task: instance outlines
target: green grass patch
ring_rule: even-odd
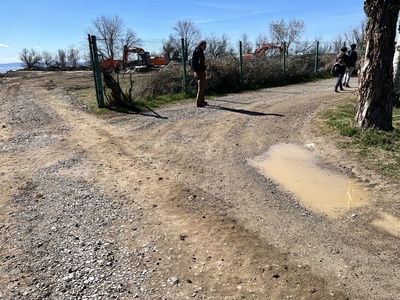
[[[156,108],[164,105],[178,102],[184,100],[188,99],[188,96],[184,93],[177,93],[179,94],[166,95],[162,96],[158,96],[153,99],[135,99],[133,102],[137,108],[141,110],[145,110],[149,108]]]
[[[331,134],[335,136],[338,146],[351,153],[362,165],[394,180],[400,180],[400,122],[396,122],[397,117],[393,118],[393,122],[394,130],[387,132],[373,129],[363,130],[360,128],[353,126],[354,114],[354,99],[349,99],[334,108],[325,111],[321,114],[321,118],[325,126]],[[400,115],[400,109],[395,109],[392,115]]]

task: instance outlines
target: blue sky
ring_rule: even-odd
[[[91,27],[92,20],[102,15],[113,16],[118,14],[125,22],[126,26],[134,30],[142,40],[166,40],[173,31],[173,26],[180,20],[190,20],[206,35],[214,34],[218,36],[226,33],[232,45],[236,45],[242,34],[247,33],[252,43],[261,32],[268,36],[269,23],[273,21],[297,19],[303,20],[307,29],[301,38],[313,40],[317,37],[327,41],[332,40],[340,34],[354,27],[358,27],[361,21],[365,18],[362,0],[333,0],[309,1],[287,0],[220,1],[216,0],[183,1],[179,0],[171,1],[161,1],[157,0],[147,1],[117,0],[113,1],[73,0],[66,1],[52,0],[2,0],[0,4],[1,9],[0,22],[0,63],[19,62],[18,56],[23,48],[35,49],[41,53],[44,50],[54,53],[59,49],[67,49],[73,45],[80,48],[85,47],[87,37],[85,32],[87,28]]]

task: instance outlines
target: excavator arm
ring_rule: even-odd
[[[126,45],[124,46],[123,57],[123,61],[124,65],[127,65],[128,63],[128,59],[129,53],[136,53],[142,57],[142,56],[146,54],[144,49],[143,49],[139,47],[129,47]]]
[[[256,57],[260,57],[261,55],[265,53],[265,51],[269,50],[270,49],[279,49],[280,51],[281,56],[282,58],[283,50],[283,46],[281,45],[277,45],[274,43],[264,43],[260,48],[256,50],[254,54]]]

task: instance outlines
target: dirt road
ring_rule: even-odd
[[[24,73],[17,76],[0,78],[0,234],[0,299],[388,299],[400,299],[400,259],[399,236],[372,225],[384,213],[400,219],[400,198],[398,188],[359,166],[347,155],[334,147],[332,137],[317,133],[314,117],[318,111],[350,96],[353,91],[337,94],[333,93],[334,79],[210,99],[208,108],[196,108],[193,101],[186,101],[142,114],[116,114],[94,115],[74,96],[74,92],[93,86],[90,72]],[[372,192],[373,202],[335,219],[308,210],[292,195],[261,173],[248,162],[278,143],[288,143],[302,146],[312,142],[315,146],[315,154],[323,159],[327,168],[335,169],[366,181]]]

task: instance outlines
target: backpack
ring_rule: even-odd
[[[330,73],[332,76],[337,76],[338,66],[335,62],[331,68]]]
[[[345,56],[341,54],[339,54],[336,58],[334,63],[332,67],[331,66],[330,74],[334,76],[338,76],[338,73],[339,67],[345,63]]]

